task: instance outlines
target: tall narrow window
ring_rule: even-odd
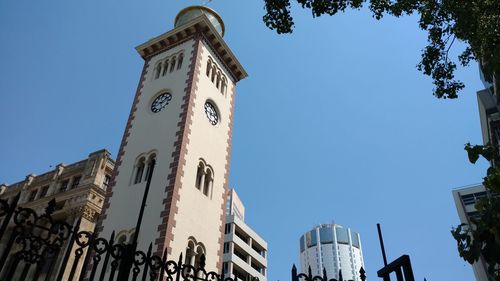
[[[202,185],[202,183],[204,175],[204,165],[201,161],[198,166],[196,178],[196,180],[195,184],[196,188],[201,189]]]
[[[107,190],[107,189],[109,186],[111,179],[112,178],[108,175],[105,175],[105,177],[103,183],[103,187],[101,187],[105,190]]]
[[[158,79],[160,75],[162,66],[162,63],[161,62],[159,63],[158,64],[155,71],[155,79]]]
[[[145,160],[144,158],[141,158],[138,163],[136,167],[136,172],[134,182],[134,184],[140,183],[141,182],[144,170],[145,162],[144,164]]]
[[[149,157],[146,172],[145,180],[147,181],[152,174],[154,169],[154,167],[156,160],[156,156],[157,155],[153,154],[150,156]]]
[[[191,240],[188,241],[188,247],[187,245],[186,251],[185,264],[193,265],[194,264],[195,250],[195,242]]]
[[[66,191],[68,189],[69,181],[70,180],[66,180],[62,181],[60,190],[62,191]]]
[[[203,187],[203,191],[204,195],[210,197],[210,192],[212,181],[212,175],[211,170],[207,169],[207,173],[206,171]]]
[[[220,72],[217,73],[216,84],[216,88],[217,88],[219,89],[221,81],[221,76]]]
[[[222,80],[221,89],[221,93],[224,94],[226,93],[227,83],[225,77],[223,77]]]
[[[170,67],[170,72],[172,72],[174,70],[176,62],[176,58],[175,55],[172,59]]]
[[[210,58],[207,62],[206,72],[206,76],[209,77],[210,77],[211,66],[211,62]]]
[[[39,197],[42,198],[46,196],[49,188],[48,184],[47,186],[44,186],[41,188],[40,195]]]
[[[75,176],[73,179],[73,184],[72,182],[71,188],[75,188],[79,185],[81,178],[81,176]]]
[[[201,257],[204,255],[204,250],[202,246],[200,244],[202,243],[198,243],[196,251],[196,253],[194,265],[195,268],[198,269],[200,268]],[[200,271],[198,272],[197,273],[198,277],[200,277],[201,271]]]
[[[30,194],[28,201],[32,201],[36,198],[37,192],[37,190],[33,190]]]
[[[177,65],[177,69],[179,70],[182,66],[183,60],[183,54],[180,54],[179,57]]]
[[[167,73],[168,72],[169,60],[167,60],[164,62],[163,73],[162,71],[162,76],[165,76]]]
[[[212,68],[211,81],[213,82],[215,81],[216,73],[216,67],[215,64]]]

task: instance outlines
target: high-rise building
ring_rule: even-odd
[[[471,218],[477,215],[475,205],[479,200],[488,196],[488,192],[483,185],[473,185],[465,187],[457,188],[452,191],[455,203],[458,213],[460,219],[460,223],[464,224],[471,225]],[[477,261],[472,265],[476,281],[488,281],[487,264],[481,256],[478,261]]]
[[[336,224],[322,224],[317,226],[300,237],[300,262],[301,272],[307,274],[310,267],[312,275],[323,275],[323,269],[325,269],[327,274],[328,279],[334,278],[339,279],[340,271],[344,280],[359,280],[359,271],[364,265],[360,235],[349,228],[345,228]]]
[[[54,221],[67,223],[73,226],[78,226],[80,231],[93,232],[104,201],[106,189],[108,188],[115,162],[111,159],[108,151],[101,150],[89,154],[88,158],[71,164],[59,164],[52,170],[39,175],[30,174],[22,181],[12,184],[0,184],[0,198],[12,204],[16,197],[20,195],[16,205],[20,207],[34,209],[39,215],[43,214],[50,200],[55,200],[55,209],[51,216]],[[63,257],[58,254],[54,265],[56,269],[65,266],[63,280],[67,279],[70,271],[74,256],[70,256],[67,264],[61,264]],[[55,280],[56,272],[45,265],[40,272],[42,280]],[[10,252],[11,256],[6,261],[6,270],[0,273],[0,280],[4,280],[6,272],[14,261],[14,254]],[[12,231],[13,223],[9,231],[3,236],[2,243],[7,243]],[[62,249],[66,249],[69,241],[65,241]],[[83,263],[79,263],[77,269],[81,269]],[[5,245],[0,244],[0,249],[4,250]],[[78,278],[80,270],[78,270],[75,278]]]
[[[134,234],[149,176],[151,181],[138,240],[138,249],[146,250],[152,241],[154,254],[161,256],[165,248],[169,259],[177,259],[182,252],[186,262],[195,265],[199,263],[201,255],[206,255],[206,270],[222,270],[222,264],[226,202],[227,196],[233,115],[236,83],[248,75],[223,39],[225,24],[217,13],[205,6],[192,6],[178,12],[173,29],[150,40],[135,49],[144,60],[144,66],[117,157],[115,173],[106,197],[97,229],[99,237],[109,237],[113,231]]]
[[[480,77],[484,85],[485,89],[477,92],[478,106],[480,119],[481,131],[484,145],[500,145],[500,109],[495,92],[496,84],[486,81],[485,76],[480,65]],[[471,218],[477,215],[475,204],[480,199],[489,196],[499,196],[491,194],[484,186],[478,184],[456,189],[452,191],[455,203],[461,223],[471,225]],[[477,281],[485,281],[490,280],[487,271],[487,264],[482,255],[472,266]],[[495,167],[500,164],[491,160],[491,165]]]
[[[223,270],[225,275],[232,277],[236,280],[251,281],[256,277],[261,281],[267,281],[267,242],[262,238],[251,228],[244,222],[245,212],[244,206],[234,189],[230,190],[228,198],[227,211],[227,216],[225,228],[224,250],[223,263]]]

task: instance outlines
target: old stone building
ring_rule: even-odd
[[[114,168],[114,162],[110,157],[110,153],[104,149],[89,154],[87,158],[72,164],[58,164],[55,169],[39,175],[30,174],[22,181],[12,184],[0,184],[0,199],[7,200],[11,205],[19,194],[20,196],[17,203],[18,207],[23,207],[33,209],[39,214],[43,214],[50,200],[55,199],[56,204],[52,217],[55,222],[65,222],[74,227],[79,221],[79,230],[93,232],[104,201],[105,193],[111,178],[111,174]],[[62,255],[58,255],[55,267],[58,269],[61,265]],[[9,265],[0,276],[4,278]],[[12,258],[8,257],[6,264],[12,263]],[[3,237],[10,236],[11,229]],[[2,243],[5,244],[8,239],[2,239]],[[51,270],[53,275],[57,270]],[[1,245],[1,249],[5,248],[5,245]]]

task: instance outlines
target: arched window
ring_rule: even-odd
[[[225,95],[226,93],[227,84],[226,79],[224,76],[222,79],[221,87],[220,91],[221,89],[221,93]]]
[[[176,58],[175,55],[172,59],[170,67],[170,72],[172,72],[174,70],[176,62]]]
[[[199,269],[201,265],[202,258],[205,254],[205,247],[201,242],[197,242],[195,238],[191,236],[188,240],[188,244],[186,248],[186,253],[185,264],[189,264],[197,269]]]
[[[210,59],[207,61],[206,74],[207,75],[205,76],[210,77],[211,65],[212,63]]]
[[[155,79],[158,79],[160,75],[162,67],[162,63],[161,62],[159,63],[158,64],[155,70]]]
[[[215,81],[216,73],[217,70],[215,64],[212,68],[212,75],[211,79],[212,83]]]
[[[145,158],[143,157],[141,157],[138,162],[136,166],[136,171],[134,180],[134,184],[140,183],[142,179],[143,174],[145,165]]]
[[[195,247],[196,247],[195,243],[191,238],[190,240],[189,238],[188,243],[186,250],[185,260],[185,264],[190,264],[190,265],[194,264],[195,252]]]
[[[210,169],[207,169],[206,174],[205,172],[205,177],[203,185],[203,194],[207,196],[207,197],[211,197],[211,189],[213,181],[213,177],[212,173]]]
[[[127,238],[126,234],[121,234],[123,235],[119,236],[117,240],[118,244],[123,245],[125,245],[127,240]]]
[[[202,159],[201,158],[197,167],[196,179],[195,180],[195,187],[199,190],[206,196],[210,198],[211,198],[213,185],[214,173],[211,167]]]
[[[169,60],[166,60],[164,64],[163,70],[162,72],[162,76],[165,76],[167,73],[169,64]]]
[[[148,159],[147,164],[147,166],[145,178],[146,182],[149,178],[151,173],[151,175],[152,175],[154,168],[154,166],[156,162],[156,156],[155,154],[151,154]]]
[[[197,170],[196,180],[195,184],[196,188],[201,190],[204,181],[204,177],[205,171],[204,173],[205,167],[204,163],[200,161]]]
[[[221,81],[221,73],[219,72],[217,72],[216,84],[216,88],[217,88],[219,89]]]
[[[199,269],[201,266],[201,258],[205,253],[204,248],[201,243],[198,243],[196,250],[196,254],[194,263],[194,267],[197,269]],[[200,276],[197,277],[201,277],[201,272],[198,272],[198,273]]]
[[[179,70],[182,66],[184,54],[183,56],[182,52],[179,56],[178,62],[177,65],[177,70]]]

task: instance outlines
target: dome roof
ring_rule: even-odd
[[[180,26],[204,14],[208,18],[211,23],[221,36],[224,36],[225,27],[221,17],[213,10],[205,6],[189,6],[180,11],[175,18],[175,22],[174,27]]]

